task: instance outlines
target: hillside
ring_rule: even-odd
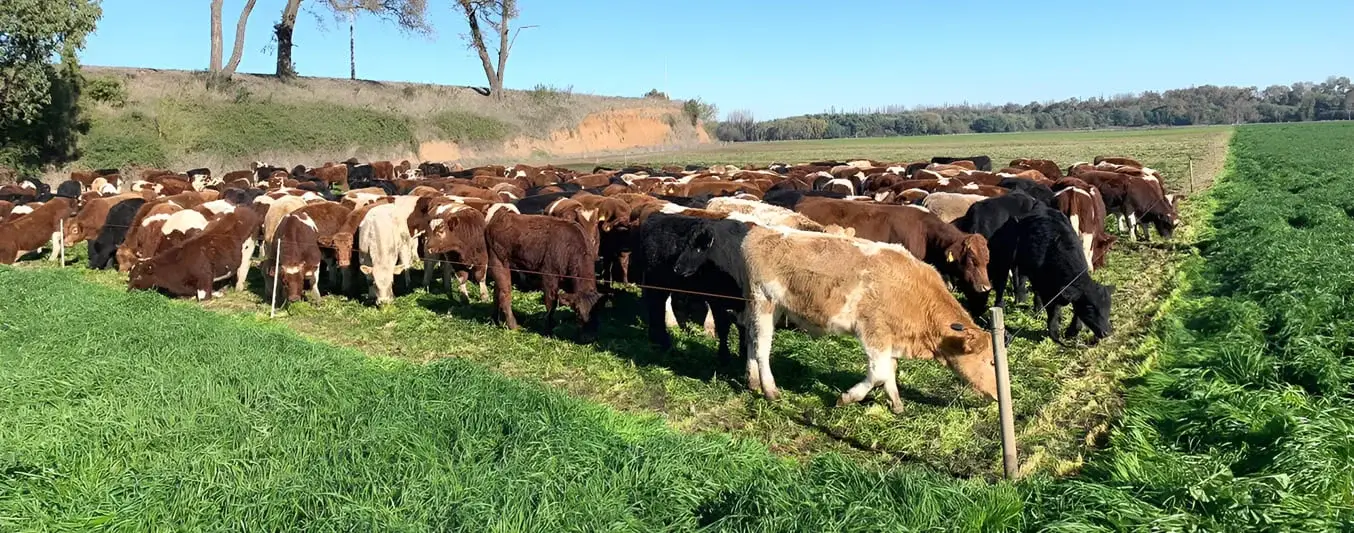
[[[467,87],[326,78],[301,78],[285,84],[270,76],[239,74],[225,86],[209,87],[203,72],[103,67],[84,67],[92,109],[92,129],[82,141],[82,156],[76,167],[143,166],[237,168],[259,159],[287,164],[357,157],[364,160],[401,159],[479,161],[539,161],[558,157],[589,158],[625,152],[676,149],[710,141],[703,128],[694,127],[682,111],[682,100],[604,97],[545,87],[527,91],[509,91],[500,103]]]

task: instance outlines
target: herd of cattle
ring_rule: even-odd
[[[1087,327],[1096,341],[1110,334],[1110,288],[1090,277],[1117,238],[1104,231],[1110,214],[1132,238],[1147,239],[1149,227],[1168,239],[1178,222],[1175,195],[1166,194],[1159,173],[1127,157],[1100,157],[1064,170],[1050,160],[1018,159],[994,173],[988,156],[899,163],[858,160],[786,165],[596,169],[587,173],[551,166],[486,166],[468,169],[438,163],[344,162],[288,170],[256,162],[251,169],[216,175],[207,169],[141,171],[133,182],[114,170],[75,173],[54,192],[35,179],[0,187],[0,264],[9,264],[50,246],[54,259],[62,248],[88,240],[89,267],[127,272],[129,287],[206,300],[219,293],[223,283],[243,291],[256,252],[266,292],[294,301],[326,291],[353,295],[356,272],[378,306],[393,299],[396,275],[407,285],[414,260],[422,260],[425,286],[440,276],[450,298],[453,277],[467,302],[472,282],[487,301],[492,280],[496,320],[516,329],[511,303],[513,285],[542,290],[547,333],[555,327],[554,311],[560,303],[573,308],[583,340],[591,340],[616,282],[640,286],[650,339],[666,349],[675,320],[672,300],[702,304],[707,329],[719,339],[719,359],[730,360],[729,331],[736,326],[749,387],[773,400],[779,395],[769,365],[772,332],[785,320],[811,333],[850,333],[859,339],[869,360],[867,377],[841,396],[849,404],[882,385],[894,410],[902,409],[895,378],[896,358],[936,359],[987,398],[995,397],[991,338],[979,325],[992,292],[999,307],[1010,284],[1019,303],[1031,286],[1036,307],[1047,311],[1048,335],[1058,343]],[[1072,323],[1061,333],[1061,309],[1071,305]]]

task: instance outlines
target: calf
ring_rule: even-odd
[[[973,204],[987,199],[986,196],[957,193],[935,192],[924,198],[921,205],[929,210],[943,221],[949,223],[963,216]]]
[[[8,222],[0,223],[0,264],[10,265],[28,253],[42,249],[44,244],[50,243],[53,261],[59,261],[64,240],[60,228],[62,223],[71,212],[73,203],[69,198],[54,197],[24,216]]]
[[[1049,337],[1060,345],[1063,341],[1059,333],[1062,306],[1071,304],[1074,317],[1065,335],[1071,337],[1079,333],[1081,323],[1089,328],[1097,342],[1112,333],[1110,318],[1112,287],[1102,286],[1094,281],[1080,246],[1081,240],[1065,215],[1053,209],[1039,204],[1035,209],[1003,227],[990,240],[992,263],[991,271],[995,285],[996,306],[1002,306],[1007,271],[1015,269],[1028,276],[1039,302],[1048,309],[1047,324]]]
[[[362,218],[358,227],[357,240],[361,272],[369,278],[370,284],[369,292],[379,307],[394,300],[393,281],[394,275],[403,273],[412,265],[414,241],[408,227],[409,212],[396,203],[374,205]]]
[[[126,193],[121,195],[91,199],[82,206],[76,216],[65,222],[64,229],[64,244],[69,247],[85,240],[96,238],[104,225],[112,207],[124,201],[142,197],[137,193]]]
[[[161,229],[172,214],[184,209],[174,202],[165,202],[149,201],[144,204],[133,220],[121,246],[115,251],[119,272],[128,273],[136,263],[153,256],[162,237]]]
[[[142,198],[134,198],[121,201],[109,209],[106,219],[97,237],[88,244],[89,269],[106,269],[112,267],[116,250],[124,241],[132,225],[133,220],[140,209],[147,201]]]
[[[780,396],[769,364],[774,327],[778,316],[786,316],[805,330],[817,333],[852,333],[858,338],[869,360],[866,378],[842,394],[839,406],[860,401],[873,388],[883,385],[894,413],[903,409],[896,381],[897,358],[935,359],[988,398],[996,398],[991,338],[971,320],[947,290],[938,273],[901,247],[846,237],[799,231],[772,229],[731,221],[702,221],[698,230],[688,233],[674,267],[677,275],[692,276],[708,265],[742,281],[747,301],[741,320],[749,331],[746,364],[749,387],[772,401]],[[835,268],[815,269],[807,276],[803,265],[831,265]]]
[[[1129,238],[1147,240],[1149,236],[1145,228],[1138,237],[1138,226],[1143,223],[1151,224],[1163,238],[1170,239],[1179,222],[1179,218],[1176,206],[1177,197],[1173,195],[1163,195],[1158,181],[1122,175],[1118,173],[1102,171],[1085,171],[1076,173],[1076,177],[1098,189],[1105,204],[1107,213],[1119,216],[1120,231],[1124,230],[1126,221]]]
[[[1026,159],[1022,158],[1011,161],[1009,166],[1017,169],[1028,170],[1037,170],[1047,178],[1055,180],[1062,177],[1062,171],[1055,161],[1043,159]]]
[[[246,242],[251,240],[259,225],[258,215],[249,209],[239,209],[215,221],[199,234],[133,267],[129,279],[129,288],[139,290],[157,288],[179,297],[195,296],[200,300],[207,300],[217,294],[213,290],[215,282],[235,277],[239,286],[247,274],[248,261],[243,251]]]
[[[488,254],[485,242],[485,218],[483,213],[467,205],[449,202],[431,208],[425,248],[428,254],[436,261],[435,265],[425,265],[425,286],[430,286],[434,275],[440,266],[445,292],[450,295],[453,274],[457,278],[459,290],[468,303],[471,299],[466,283],[471,280],[479,285],[481,299],[488,300],[489,296],[485,282],[488,262]]]
[[[294,212],[289,214],[280,221],[273,237],[284,245],[268,247],[266,258],[262,266],[265,282],[265,294],[271,294],[275,289],[271,286],[274,278],[278,279],[287,302],[296,302],[302,299],[306,283],[311,282],[311,296],[316,300],[320,299],[319,284],[319,273],[322,256],[318,243],[318,227],[308,214]]]
[[[511,270],[517,270],[540,279],[546,312],[546,332],[552,331],[555,325],[554,310],[560,301],[574,309],[580,329],[580,340],[587,342],[593,339],[598,326],[597,308],[601,297],[596,288],[594,266],[596,258],[583,228],[574,222],[546,216],[521,215],[500,209],[491,212],[487,218],[486,237],[489,261],[489,274],[495,283],[495,302],[498,315],[509,329],[516,329],[518,325],[511,308]]]

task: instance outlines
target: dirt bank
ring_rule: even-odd
[[[495,148],[476,148],[464,147],[449,141],[428,141],[420,144],[418,158],[425,160],[450,161],[454,160],[505,157],[517,159],[543,159],[566,156],[584,157],[642,149],[672,149],[710,142],[709,136],[702,127],[690,128],[678,122],[686,119],[671,108],[655,107],[603,110],[587,115],[577,127],[561,129],[550,133],[548,138],[518,136]]]

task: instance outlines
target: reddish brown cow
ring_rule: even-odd
[[[567,198],[562,198],[552,202],[542,210],[542,214],[553,217],[571,221],[580,225],[584,230],[592,251],[594,255],[598,253],[599,237],[597,213],[595,209],[586,208],[578,201]]]
[[[854,228],[856,237],[904,246],[916,257],[934,266],[941,274],[951,277],[966,294],[984,294],[992,287],[987,275],[989,256],[986,239],[981,235],[964,233],[923,208],[912,206],[891,206],[822,198],[807,197],[797,204],[795,210],[824,225],[835,224],[844,228]]]
[[[235,171],[228,172],[222,176],[222,182],[229,184],[243,180],[243,181],[249,185],[246,187],[252,187],[254,182],[255,174],[253,171],[247,170],[237,170]]]
[[[611,183],[612,173],[601,173],[597,174],[590,174],[576,177],[568,182],[584,188],[590,188],[605,187]]]
[[[1093,163],[1098,165],[1103,162],[1107,162],[1113,164],[1142,168],[1144,165],[1136,160],[1127,157],[1109,156],[1098,156],[1094,158]]]
[[[9,217],[15,206],[12,202],[0,200],[0,223],[2,223]]]
[[[66,222],[64,226],[64,241],[66,246],[72,246],[87,239],[96,238],[102,229],[110,209],[115,205],[124,200],[143,197],[138,193],[126,193],[108,197],[96,197],[84,202],[77,215]]]
[[[424,285],[430,287],[436,274],[440,270],[444,284],[444,291],[450,296],[452,277],[457,278],[460,292],[469,303],[470,297],[466,281],[473,281],[479,285],[481,299],[487,300],[489,296],[485,282],[488,262],[488,255],[485,243],[485,216],[480,211],[464,204],[452,202],[430,205],[426,249],[430,257],[438,262],[425,266]]]
[[[546,216],[521,215],[499,208],[488,218],[485,232],[488,251],[488,271],[495,283],[495,302],[498,315],[509,329],[516,329],[518,325],[511,308],[512,288],[512,270],[535,273],[528,276],[539,278],[546,310],[546,332],[553,331],[555,324],[554,311],[559,302],[574,308],[580,330],[580,340],[589,341],[595,336],[599,320],[596,312],[601,297],[597,290],[594,269],[596,256],[592,252],[583,228],[573,222]]]
[[[338,185],[341,191],[345,192],[349,190],[348,174],[348,167],[345,165],[326,164],[326,166],[313,169],[313,175],[331,185]]]
[[[672,183],[662,186],[665,195],[693,197],[701,195],[722,196],[729,196],[742,193],[749,194],[761,198],[763,194],[757,187],[744,183],[716,181],[707,181],[703,182],[694,182],[683,184]]]
[[[309,281],[313,299],[319,300],[319,274],[322,255],[318,242],[318,229],[316,223],[305,213],[292,212],[283,218],[274,232],[274,239],[280,239],[281,246],[269,247],[261,269],[265,280],[265,295],[273,291],[272,283],[275,278],[282,284],[278,289],[284,294],[287,302],[296,302],[302,299],[305,286]]]
[[[62,240],[59,229],[62,221],[72,212],[72,201],[62,197],[54,197],[25,216],[0,224],[0,264],[11,265],[21,257],[48,244],[53,248],[52,260],[60,260],[57,251],[62,244]]]
[[[1021,170],[1036,170],[1042,173],[1045,177],[1055,180],[1060,178],[1064,175],[1056,162],[1045,159],[1027,159],[1024,158],[1011,161],[1009,166]]]
[[[354,236],[367,213],[374,207],[395,202],[393,197],[386,197],[381,200],[370,203],[350,212],[341,226],[332,235],[331,242],[335,252],[336,261],[340,268],[346,269],[350,266],[353,255],[354,245]],[[346,285],[343,291],[347,291]]]
[[[1080,171],[1074,176],[1098,189],[1106,207],[1107,213],[1119,216],[1120,231],[1124,231],[1126,222],[1130,238],[1139,239],[1137,234],[1139,223],[1151,223],[1163,238],[1170,238],[1179,221],[1175,203],[1178,198],[1173,195],[1164,195],[1158,181],[1124,175],[1116,172],[1096,171]],[[1140,239],[1148,239],[1148,233],[1144,230]]]
[[[173,295],[182,297],[195,296],[200,300],[209,300],[214,294],[214,283],[234,277],[241,278],[247,273],[248,262],[243,260],[243,243],[257,232],[259,220],[254,212],[248,209],[237,209],[212,223],[198,235],[133,267],[129,277],[129,288],[140,290],[158,288]]]
[[[1062,178],[1055,183],[1054,188],[1059,210],[1066,214],[1082,240],[1081,247],[1092,270],[1103,266],[1109,248],[1118,239],[1104,231],[1106,214],[1105,204],[1099,192],[1096,188],[1077,178]]]

